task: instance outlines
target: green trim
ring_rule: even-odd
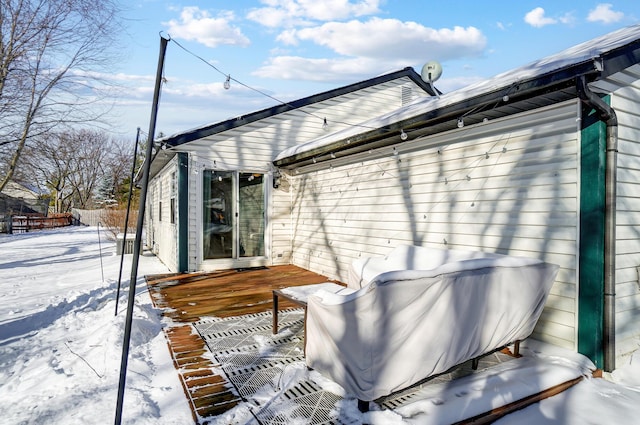
[[[591,359],[599,369],[603,367],[604,273],[605,206],[606,126],[595,111],[583,104],[582,108],[580,190],[580,221],[578,309],[578,351]],[[603,99],[608,102],[608,98]]]
[[[177,231],[178,271],[183,272],[188,270],[188,182],[188,176],[189,172],[188,163],[188,155],[185,153],[178,153],[178,200],[178,227]]]

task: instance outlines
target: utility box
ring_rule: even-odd
[[[135,239],[135,235],[131,235],[127,234],[125,241],[124,234],[121,233],[116,236],[116,255],[129,254],[133,254],[134,252]]]

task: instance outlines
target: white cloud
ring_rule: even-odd
[[[286,80],[297,80],[331,82],[340,82],[357,80],[367,76],[377,75],[387,69],[379,62],[372,59],[354,58],[337,58],[329,59],[325,58],[321,59],[307,58],[295,56],[278,56],[269,60],[267,64],[263,66],[252,74],[262,78],[272,78]],[[399,65],[396,69],[400,69]]]
[[[460,27],[437,29],[430,28],[414,22],[404,22],[394,19],[372,18],[365,22],[354,20],[347,22],[330,22],[317,26],[299,29],[287,29],[278,36],[278,40],[287,45],[297,45],[308,42],[325,47],[340,56],[322,59],[283,54],[272,58],[253,74],[264,78],[340,82],[370,77],[394,69],[400,69],[410,66],[420,66],[430,60],[442,61],[482,55],[486,46],[486,39],[482,32],[473,27],[464,28]]]
[[[302,41],[308,41],[329,48],[335,52],[345,56],[393,61],[402,61],[406,64],[428,60],[445,60],[469,56],[480,56],[486,45],[486,39],[480,30],[473,27],[464,28],[460,27],[437,29],[430,28],[414,22],[404,22],[394,19],[373,18],[366,22],[354,20],[347,22],[330,22],[320,26],[286,31],[277,38],[287,44],[296,44]]]
[[[189,40],[194,40],[207,46],[212,48],[222,45],[231,45],[246,46],[250,44],[249,40],[238,27],[233,26],[231,23],[235,18],[232,12],[224,12],[213,18],[208,11],[195,7],[184,7],[181,12],[179,20],[172,19],[168,22],[162,23],[167,27],[167,31],[171,37]]]
[[[597,4],[597,6],[589,12],[587,19],[590,22],[600,22],[606,24],[614,23],[620,21],[624,17],[624,13],[612,10],[613,5],[608,3]]]
[[[311,25],[312,22],[323,21],[341,20],[378,13],[380,0],[362,0],[354,2],[347,0],[261,0],[267,7],[253,9],[248,13],[247,18],[255,21],[265,26],[274,28]]]
[[[545,16],[545,10],[541,7],[537,7],[526,14],[524,18],[525,22],[534,27],[539,28],[547,25],[556,24],[559,20]]]
[[[539,28],[547,25],[558,24],[558,23],[570,25],[576,22],[573,12],[565,13],[564,15],[557,17],[550,17],[546,16],[546,12],[542,7],[537,7],[526,14],[524,18],[525,22],[534,27]]]

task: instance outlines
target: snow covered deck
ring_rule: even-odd
[[[294,266],[276,266],[268,268],[233,270],[205,273],[155,275],[145,276],[155,306],[163,310],[163,315],[172,320],[175,325],[164,329],[174,361],[192,408],[197,423],[204,423],[206,418],[218,415],[236,406],[241,399],[231,390],[232,386],[225,377],[214,373],[219,365],[212,363],[210,354],[204,342],[192,325],[204,317],[231,317],[270,311],[272,306],[272,290],[286,287],[326,282],[328,278]],[[280,307],[284,309],[295,307],[291,302],[283,300]]]
[[[295,419],[301,407],[279,406],[276,398],[263,395],[272,380],[280,381],[287,374],[288,385],[280,390],[286,397],[287,403],[298,402],[303,404],[309,415],[337,415],[340,421],[351,424],[350,419],[357,420],[357,413],[350,412],[348,396],[314,372],[304,369],[300,318],[295,319],[295,305],[283,299],[279,308],[292,316],[275,338],[271,334],[272,289],[326,282],[327,278],[293,266],[278,266],[268,268],[174,275],[158,275],[146,277],[153,302],[174,325],[164,328],[171,352],[197,423],[216,423],[227,416],[247,415],[251,423],[270,423],[269,415],[277,410],[279,416],[288,409],[289,419]],[[509,370],[517,366],[506,366],[514,359],[503,352],[483,358],[477,371],[472,370],[470,362],[407,391],[384,400],[380,405],[381,413],[411,409],[416,402],[434,405],[429,388],[444,387],[448,391],[469,393],[465,386],[482,387],[484,382],[509,372],[499,373],[498,368]],[[529,404],[575,384],[581,377],[581,372],[575,370],[551,373],[563,379],[548,382],[536,379],[525,385],[523,394],[508,387],[507,393],[521,395]],[[509,412],[510,404],[521,407],[519,397],[511,400],[506,397],[498,406],[490,403],[476,406],[466,417],[477,421],[479,417],[495,419]],[[553,368],[542,359],[521,359],[524,369]],[[243,400],[254,400],[271,409],[244,407]],[[266,367],[281,373],[280,379],[261,375]],[[318,397],[313,403],[313,413],[308,413],[310,397]],[[427,397],[416,401],[416,394],[427,393]],[[478,380],[465,384],[461,378]],[[316,382],[325,382],[317,388],[312,388]],[[515,379],[516,388],[524,384]],[[323,400],[329,405],[322,407],[319,400]],[[436,391],[441,398],[442,391]]]

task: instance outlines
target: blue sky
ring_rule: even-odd
[[[136,128],[148,129],[161,33],[172,40],[168,45],[162,93],[156,130],[171,134],[275,105],[275,99],[288,101],[356,82],[409,66],[419,72],[424,63],[435,60],[442,64],[444,71],[436,86],[445,93],[520,66],[620,28],[640,23],[640,4],[635,0],[605,2],[591,1],[479,1],[335,0],[273,0],[195,1],[133,0],[125,6],[125,28],[119,40],[125,47],[122,61],[114,68],[112,76],[123,86],[113,111],[111,121],[119,134],[135,134]],[[223,89],[225,74],[233,79],[230,90]]]

